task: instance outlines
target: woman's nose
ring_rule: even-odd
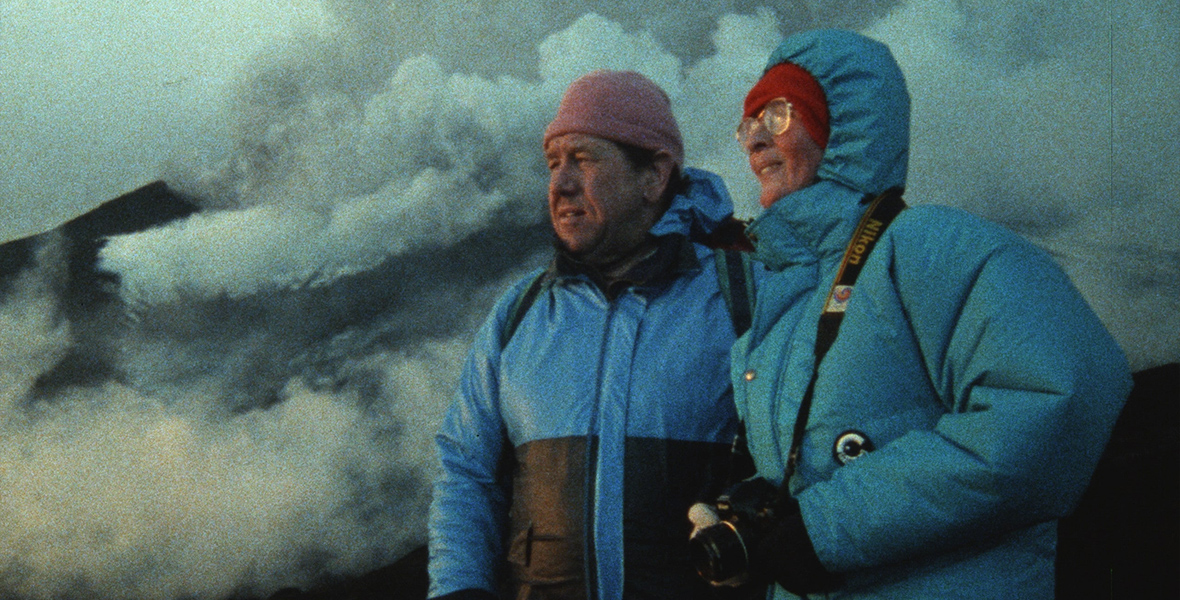
[[[759,125],[753,126],[745,139],[744,149],[747,154],[751,154],[756,151],[766,146],[771,143],[772,137],[767,129]]]

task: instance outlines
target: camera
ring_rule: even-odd
[[[738,483],[724,492],[715,503],[716,512],[721,522],[700,530],[689,541],[690,560],[700,576],[713,585],[726,586],[736,586],[750,581],[751,554],[769,530],[775,520],[776,506],[780,492],[777,486],[762,478],[756,477]]]

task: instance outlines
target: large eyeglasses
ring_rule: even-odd
[[[748,147],[747,142],[756,132],[757,126],[762,126],[773,136],[781,134],[788,129],[791,120],[792,104],[783,97],[779,97],[769,101],[757,116],[745,118],[739,125],[735,133],[735,138],[744,150]]]

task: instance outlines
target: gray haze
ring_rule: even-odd
[[[435,466],[430,442],[475,329],[505,285],[546,260],[545,173],[538,140],[567,83],[599,66],[640,70],[668,90],[685,135],[688,162],[723,175],[743,217],[756,215],[756,184],[731,136],[742,98],[782,35],[816,25],[855,28],[891,45],[907,77],[915,104],[909,202],[956,205],[1006,225],[1054,253],[1125,349],[1136,369],[1180,360],[1180,112],[1180,10],[1174,2],[938,1],[693,2],[673,0],[639,3],[439,0],[431,4],[336,0],[281,3],[241,0],[199,7],[163,0],[133,3],[98,1],[76,9],[45,1],[0,1],[0,121],[0,153],[7,176],[0,182],[1,240],[43,232],[103,201],[159,178],[202,205],[202,212],[160,228],[112,238],[101,253],[101,267],[120,278],[114,301],[78,309],[64,296],[66,241],[54,231],[36,237],[36,263],[0,289],[0,597],[211,598],[260,593],[381,567],[422,541],[429,480]]]

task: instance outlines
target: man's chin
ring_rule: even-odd
[[[588,265],[599,267],[605,263],[610,262],[613,258],[605,258],[598,252],[594,250],[601,250],[600,246],[593,246],[589,248],[575,248],[565,241],[555,236],[553,243],[556,250],[568,258],[576,262]]]
[[[577,250],[559,236],[555,234],[552,237],[552,244],[554,249],[570,257],[581,261],[587,252],[584,250]]]

